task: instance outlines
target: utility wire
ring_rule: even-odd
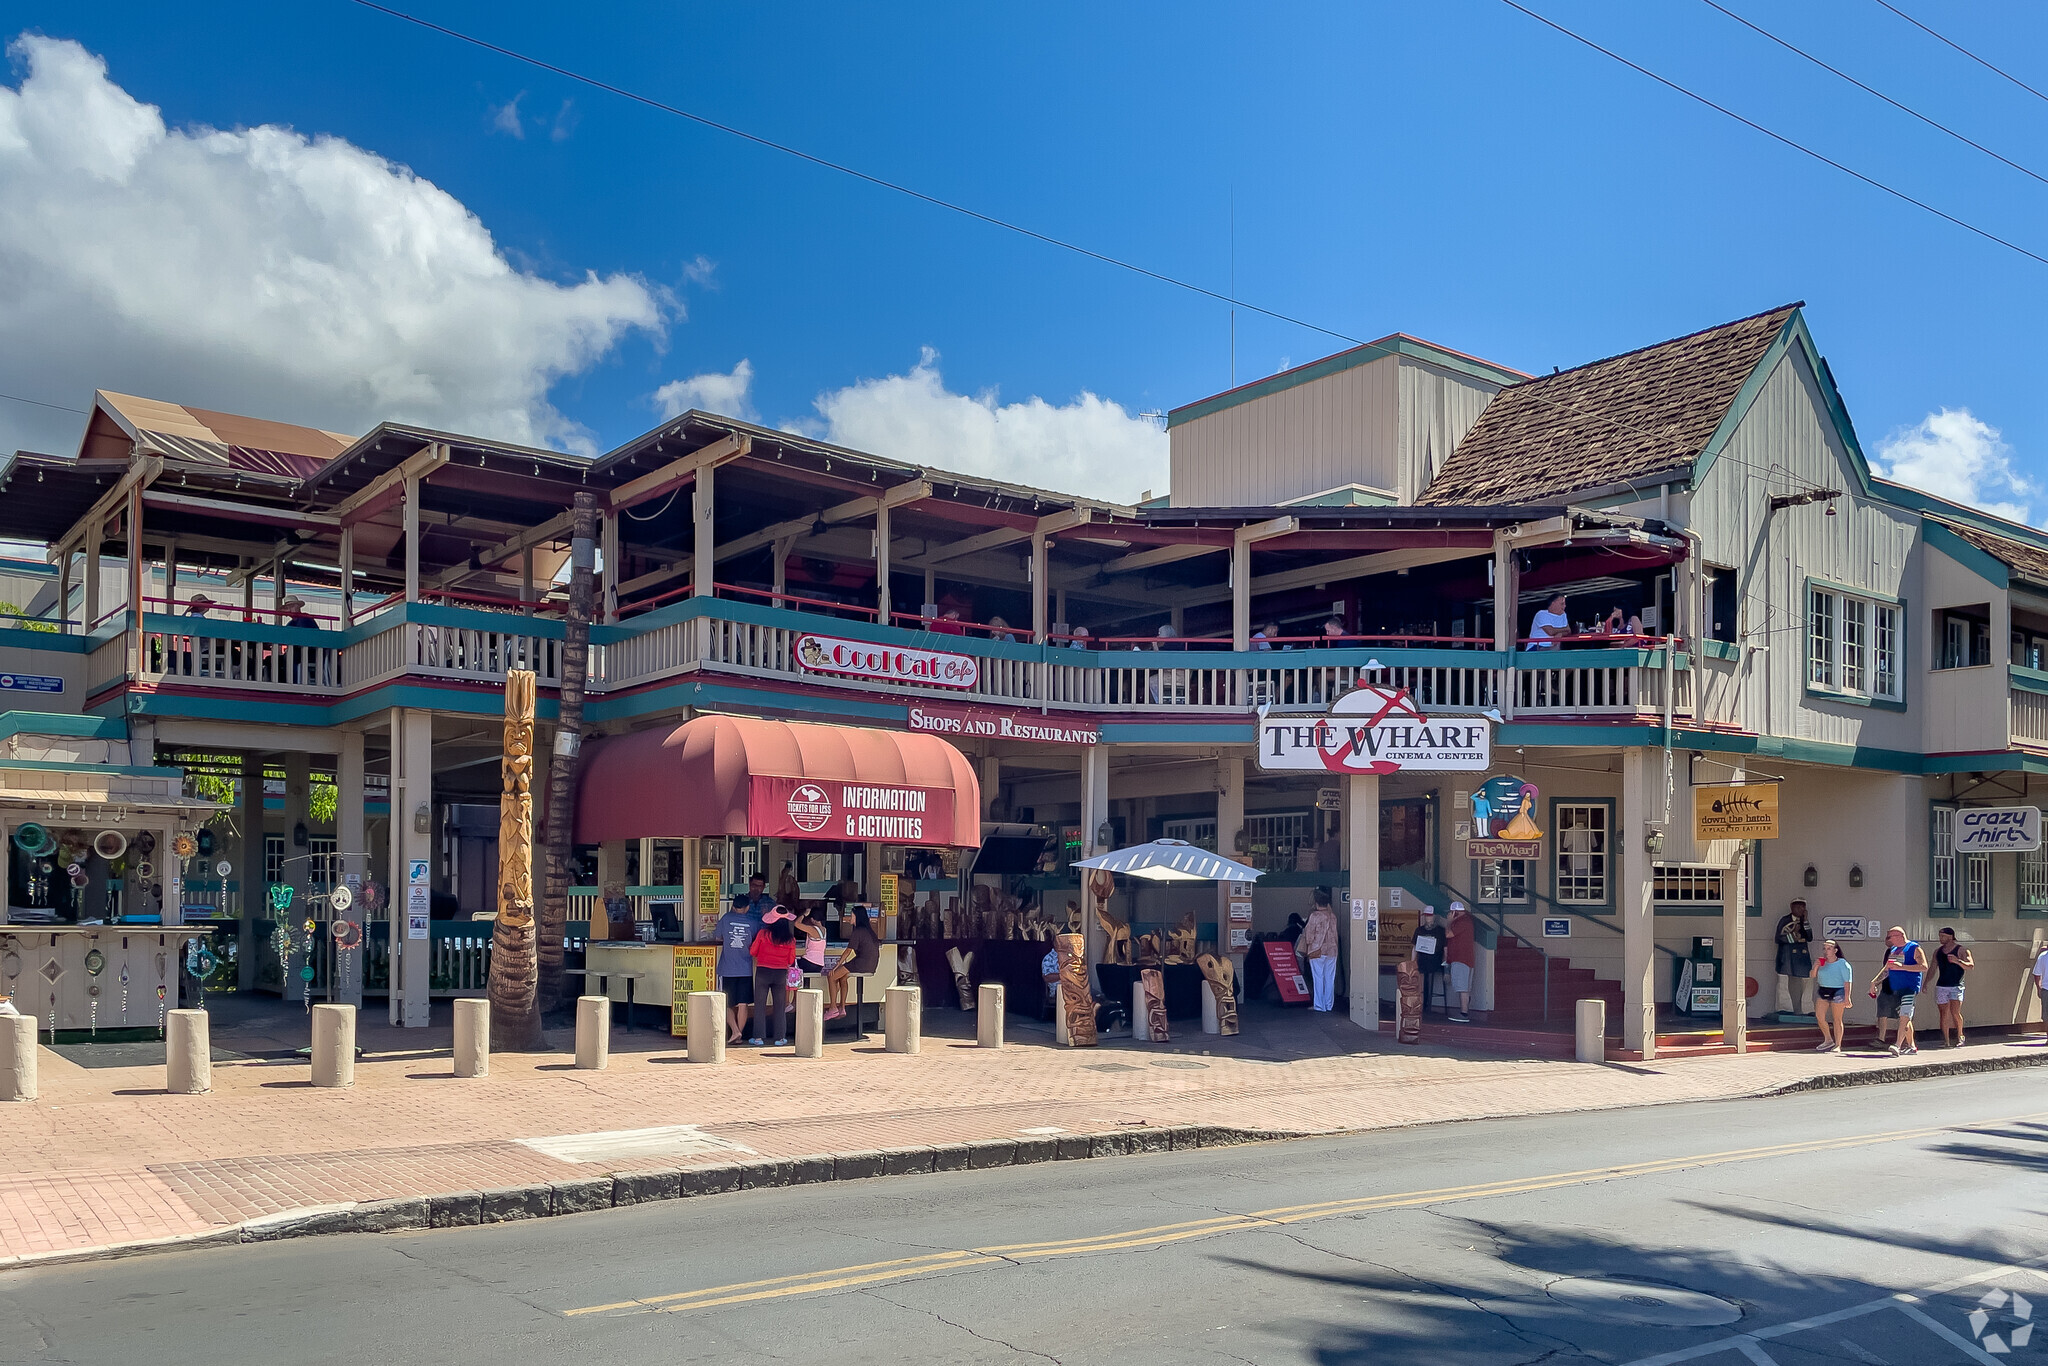
[[[2047,186],[2048,177],[1997,152],[1874,88],[1713,0],[1700,0],[1704,4],[1761,36],[1849,83],[1898,110]]]
[[[2048,103],[2048,95],[1968,49],[1957,43],[1885,0],[1874,1],[1901,19],[1957,52],[2037,98]]]
[[[8,394],[0,393],[0,398],[9,401],[59,410],[87,416],[86,410],[81,410],[74,407]]]
[[[1500,0],[1504,5],[1656,82],[1783,145],[1890,196],[2043,265],[2048,265],[2048,258],[1852,168],[1740,114],[1679,83],[1641,65],[1514,0]]]
[[[563,78],[948,211],[1224,303],[1317,332],[1385,356],[1398,354],[1394,347],[1371,342],[1235,298],[1232,293],[1221,293],[1008,221],[690,111],[660,100],[371,0],[349,0],[353,4]],[[1670,436],[1531,391],[1525,396],[1549,408],[1664,443]],[[1839,167],[1849,174],[1983,236],[1990,235],[1858,173]],[[1822,161],[1827,159],[1755,124],[1749,125]],[[1591,46],[1595,45],[1525,8],[1522,12]],[[2048,259],[2016,247],[2012,248],[2048,266]],[[1746,465],[1751,463],[1725,454],[1719,458]],[[1642,72],[1666,85],[1674,84],[1646,71]],[[1623,479],[1617,481],[1634,490],[1635,482]],[[1703,98],[1674,85],[1676,89],[1697,99]],[[1536,375],[1521,384],[1549,377]]]

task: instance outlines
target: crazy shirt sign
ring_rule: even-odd
[[[1323,717],[1261,717],[1258,752],[1260,769],[1271,771],[1314,771],[1354,774],[1388,774],[1403,771],[1482,771],[1490,766],[1491,724],[1480,718],[1430,719],[1421,713],[1406,690],[1361,687],[1340,698]]]
[[[1953,845],[1955,853],[2032,852],[2041,847],[2041,811],[2033,806],[1958,808],[1953,815]]]

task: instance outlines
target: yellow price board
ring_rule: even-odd
[[[1774,783],[1752,783],[1743,785],[1695,787],[1694,792],[1694,833],[1697,840],[1748,839],[1774,839],[1778,837],[1779,787]]]
[[[719,948],[715,945],[675,945],[673,949],[672,1019],[671,1035],[681,1037],[687,1034],[688,997],[691,992],[716,990],[716,970]]]
[[[898,908],[899,883],[897,873],[884,873],[879,876],[879,907],[885,914],[895,912]]]
[[[701,868],[699,874],[699,881],[697,891],[697,932],[699,936],[710,934],[721,911],[722,883],[720,870],[715,868]]]

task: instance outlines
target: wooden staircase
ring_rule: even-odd
[[[1544,1028],[1545,954],[1511,934],[1502,934],[1496,947],[1494,971],[1494,1009],[1485,1017],[1488,1026]],[[1592,970],[1572,966],[1567,960],[1553,954],[1548,966],[1549,1028],[1571,1030],[1575,1017],[1575,1004],[1579,999],[1599,998],[1606,1002],[1609,1033],[1618,1033],[1623,999],[1623,985],[1617,980],[1599,978]]]

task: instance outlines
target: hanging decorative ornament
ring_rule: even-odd
[[[168,971],[167,954],[160,952],[155,955],[155,963],[158,980],[157,993],[159,1004],[159,1015],[158,1026],[160,1031],[164,1029],[167,1006]]]
[[[175,857],[182,859],[188,859],[194,857],[197,852],[197,841],[190,833],[180,833],[173,838],[172,845],[172,851]]]
[[[154,853],[156,846],[156,838],[153,832],[145,831],[138,834],[134,841],[135,849],[141,857],[148,857]]]
[[[86,886],[89,880],[87,875],[82,865],[74,862],[68,867],[68,875],[70,883],[73,887],[81,888]]]
[[[104,969],[106,962],[104,953],[96,947],[89,950],[85,957],[84,964],[87,973],[91,976],[97,977]]]
[[[121,994],[121,1021],[124,1027],[128,1024],[128,1005],[129,989],[131,977],[128,965],[124,959],[120,974]]]
[[[154,878],[155,870],[154,863],[147,859],[141,859],[135,866],[135,874],[138,879],[146,882]]]
[[[382,908],[385,900],[384,891],[380,883],[372,881],[366,881],[362,889],[361,898],[363,907],[367,913],[374,913]]]
[[[39,858],[54,851],[58,842],[45,825],[34,822],[27,822],[17,827],[13,833],[14,844],[28,858]]]
[[[59,850],[65,862],[76,863],[82,860],[89,848],[89,843],[83,831],[76,829],[66,829],[58,835]]]
[[[159,1016],[158,1027],[160,1031],[164,1031],[167,1007],[167,986],[160,982],[157,988],[157,995],[159,1003]]]
[[[104,859],[110,862],[120,859],[127,850],[129,841],[123,832],[111,829],[100,832],[92,841],[92,850]]]
[[[273,884],[268,892],[269,904],[273,910],[281,912],[290,909],[294,896],[294,888],[288,884]]]
[[[228,860],[222,859],[215,864],[214,869],[216,876],[224,879],[230,876],[233,870],[233,864]]]
[[[318,921],[309,915],[302,923],[302,929],[309,940],[318,932]]]
[[[332,889],[329,895],[329,904],[332,911],[339,913],[347,911],[354,902],[354,895],[349,886],[345,884],[339,884]]]
[[[349,950],[359,947],[362,941],[361,927],[359,923],[351,920],[342,919],[331,922],[330,933],[338,949]]]

